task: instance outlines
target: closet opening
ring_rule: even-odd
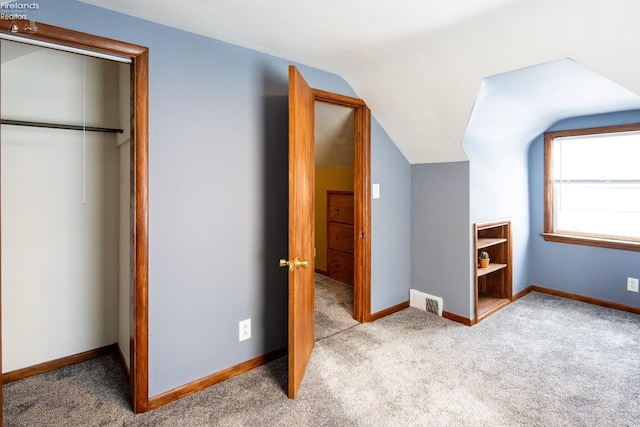
[[[130,65],[103,59],[3,39],[0,44],[2,125],[1,129],[2,261],[3,384],[65,365],[80,358],[115,350],[126,372],[129,368],[129,299],[131,279],[130,186]]]
[[[316,250],[315,263],[315,337],[317,341],[348,329],[360,323],[354,317],[354,266],[355,232],[354,228],[355,144],[355,108],[315,100],[314,110],[315,114],[314,130],[315,146],[315,246]]]
[[[316,309],[316,317],[324,317],[327,321],[324,326],[316,322],[316,340],[360,323],[374,320],[371,315],[371,221],[370,110],[362,100],[313,88],[314,102],[314,145],[316,161],[315,178],[316,278],[319,274],[343,288],[342,309],[344,315],[336,316],[332,313],[320,313]],[[339,211],[337,217],[329,212],[336,207]]]
[[[129,378],[131,407],[136,414],[148,410],[148,133],[147,48],[38,23],[37,34],[0,35],[1,71],[1,194],[2,324],[2,361],[3,383],[54,369],[106,353],[114,353]]]

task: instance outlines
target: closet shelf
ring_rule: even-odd
[[[11,125],[32,127],[49,128],[55,129],[76,130],[82,131],[84,130],[94,132],[119,133],[123,133],[123,129],[112,128],[96,127],[77,125],[73,125],[50,123],[29,121],[17,120],[5,119],[1,119],[1,124],[6,125]]]

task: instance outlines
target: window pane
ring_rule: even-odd
[[[556,138],[554,144],[554,154],[555,178],[563,180],[640,180],[640,168],[638,164],[640,157],[640,132],[624,132],[626,133]]]
[[[561,195],[556,202],[556,230],[568,232],[640,238],[640,184],[595,183],[572,182],[559,184],[555,193]]]

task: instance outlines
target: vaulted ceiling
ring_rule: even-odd
[[[497,114],[502,109],[520,107],[522,124],[527,116],[539,126],[584,113],[581,100],[589,100],[591,114],[628,109],[637,100],[640,109],[640,55],[637,50],[640,39],[640,1],[634,0],[403,0],[395,2],[378,0],[334,0],[312,1],[286,0],[185,0],[178,2],[164,0],[84,0],[89,3],[285,58],[338,74],[346,80],[370,107],[375,117],[411,163],[447,162],[467,159],[461,146],[483,79],[513,71],[569,58],[581,67],[555,67],[553,75],[561,81],[572,81],[572,73],[578,70],[580,82],[564,88],[562,97],[554,97],[554,109],[549,110],[549,100],[535,94],[552,93],[553,86],[544,86],[550,70],[542,65],[506,79],[508,84],[497,91],[505,103],[491,99],[491,109]],[[617,89],[606,95],[606,102],[599,103],[600,90],[590,90],[609,85]],[[527,137],[531,129],[517,130],[512,138]],[[543,92],[521,89],[543,85]],[[544,72],[541,81],[535,74],[538,69]],[[536,96],[522,97],[522,91]],[[500,79],[491,79],[492,88]]]

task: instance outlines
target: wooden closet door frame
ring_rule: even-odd
[[[133,228],[133,240],[131,248],[133,252],[134,271],[133,276],[134,282],[131,288],[132,314],[131,322],[130,371],[131,403],[134,413],[146,412],[148,408],[148,229],[148,48],[45,24],[37,22],[35,31],[26,29],[11,34],[16,36],[118,56],[131,59],[131,202],[131,217]],[[12,21],[0,20],[0,31],[9,32]],[[0,353],[2,348],[2,341],[0,335]],[[2,421],[2,413],[0,408],[0,424]]]
[[[354,250],[354,305],[353,318],[359,322],[367,322],[373,320],[371,316],[371,190],[370,153],[370,111],[363,100],[321,90],[313,89],[315,101],[324,102],[353,109],[355,126],[354,141],[354,231],[355,235]]]

